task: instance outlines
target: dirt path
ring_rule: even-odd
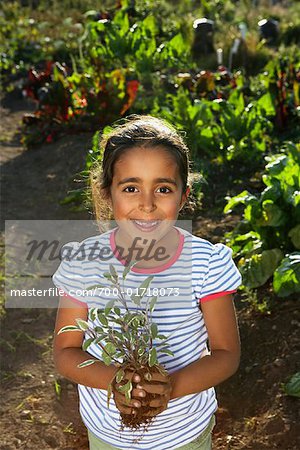
[[[288,301],[280,300],[280,306],[267,317],[257,316],[241,302],[239,297],[237,301],[243,351],[240,369],[237,374],[217,389],[220,407],[217,415],[218,423],[214,435],[214,450],[263,450],[268,449],[295,450],[300,448],[297,427],[299,420],[298,400],[285,396],[280,386],[291,375],[296,372],[300,354],[298,339],[300,314],[296,309],[296,298]],[[3,427],[1,450],[23,449],[28,450],[87,450],[88,446],[85,431],[78,414],[76,386],[58,376],[54,371],[51,350],[55,317],[55,311],[50,309],[8,309],[2,318],[2,385],[1,389],[2,407],[1,419]],[[12,98],[2,105],[2,176],[2,232],[4,219],[77,219],[89,217],[87,213],[75,213],[58,203],[69,189],[74,188],[73,175],[82,169],[86,152],[90,146],[91,135],[66,136],[57,142],[40,146],[32,150],[24,150],[20,144],[17,128],[23,114],[29,107],[21,98]],[[223,221],[220,229],[217,219],[208,217],[198,221],[196,228],[199,233],[212,240],[219,239],[220,233],[231,227],[230,219]]]

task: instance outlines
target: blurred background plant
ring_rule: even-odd
[[[1,80],[3,91],[19,93],[34,102],[36,111],[23,117],[22,141],[28,148],[44,142],[50,143],[69,133],[95,133],[85,164],[76,176],[81,182],[80,187],[68,193],[62,202],[76,211],[91,207],[88,179],[89,169],[94,162],[100,163],[103,149],[99,149],[99,140],[113,122],[133,113],[160,116],[172,122],[182,134],[190,149],[194,184],[193,195],[197,205],[196,214],[201,211],[203,198],[220,215],[226,203],[224,193],[231,198],[225,209],[227,213],[238,205],[245,205],[240,211],[244,219],[228,238],[235,251],[245,278],[245,285],[254,288],[266,282],[274,274],[273,287],[280,296],[298,289],[278,282],[279,277],[296,277],[292,284],[298,285],[298,261],[295,230],[299,205],[291,202],[285,191],[286,183],[289,190],[300,190],[296,175],[292,179],[286,170],[294,171],[299,165],[297,154],[299,147],[293,147],[292,141],[298,141],[300,134],[300,102],[299,98],[300,72],[299,30],[300,26],[300,3],[291,1],[278,2],[245,0],[214,0],[210,1],[168,0],[87,0],[83,2],[76,0],[22,0],[4,2],[1,6]],[[222,196],[213,199],[210,186],[222,185]],[[268,272],[252,275],[267,265]],[[274,172],[273,166],[282,168],[282,173]],[[296,275],[289,273],[296,268]]]

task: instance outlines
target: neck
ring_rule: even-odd
[[[159,239],[155,239],[153,235],[151,238],[146,239],[136,237],[132,239],[125,235],[120,228],[118,228],[115,235],[115,243],[118,250],[118,254],[119,258],[126,261],[126,264],[137,260],[135,267],[142,268],[158,267],[167,263],[175,254],[179,245],[179,232],[173,227],[166,235]]]

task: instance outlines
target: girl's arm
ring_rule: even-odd
[[[217,385],[231,376],[235,373],[239,365],[240,355],[240,340],[232,295],[227,295],[202,303],[201,306],[204,319],[207,329],[211,354],[203,357],[187,366],[171,374],[171,380],[172,386],[171,399],[190,394],[197,393],[209,388]]]
[[[67,332],[57,335],[58,331],[64,326],[69,325],[76,325],[76,319],[80,318],[87,321],[88,312],[87,308],[79,307],[71,300],[65,297],[61,297],[58,309],[55,328],[53,353],[56,370],[64,377],[74,382],[96,388],[107,389],[116,371],[115,365],[107,366],[101,361],[84,368],[78,368],[77,365],[88,359],[93,359],[93,357],[81,349],[84,333],[79,331],[73,331]]]
[[[171,393],[167,383],[160,380],[155,383],[139,383],[136,387],[149,393],[160,394],[160,398],[156,400],[156,408],[166,409],[169,399],[200,392],[209,388],[217,385],[228,378],[235,373],[238,367],[240,358],[240,342],[233,300],[231,295],[227,295],[205,302],[201,305],[208,335],[211,354],[203,357],[183,368],[171,374]]]

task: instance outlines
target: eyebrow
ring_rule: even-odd
[[[125,178],[121,180],[118,182],[118,186],[121,185],[131,182],[136,183],[138,183],[142,181],[141,178],[135,177],[128,177],[130,178]],[[154,181],[158,183],[168,183],[173,185],[177,187],[177,184],[175,180],[171,178],[156,178]]]

